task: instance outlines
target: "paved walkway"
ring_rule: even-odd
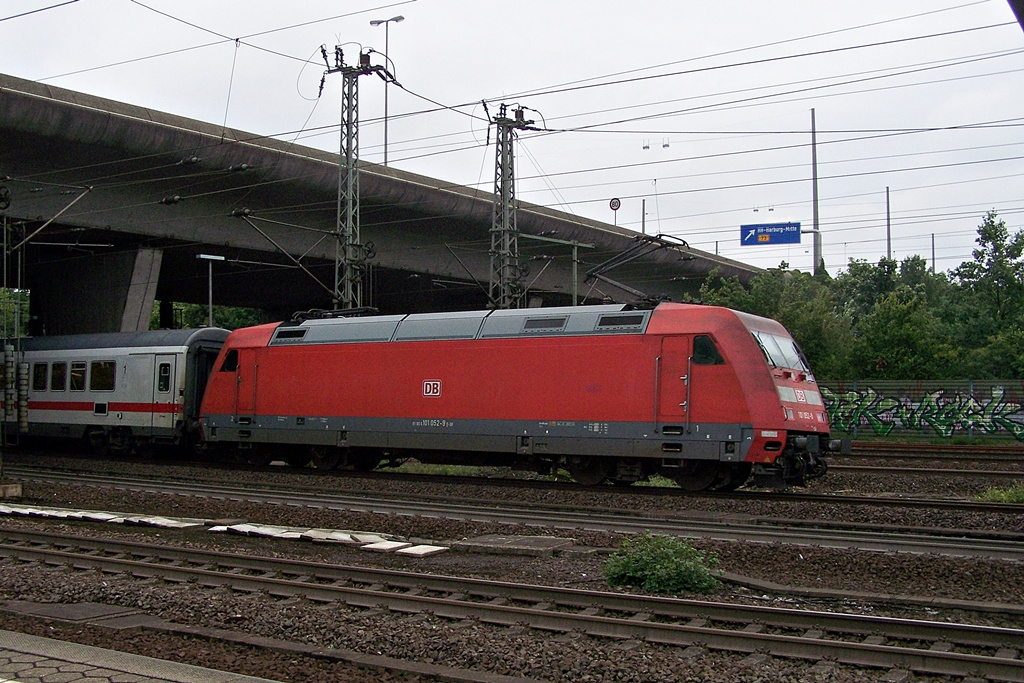
[[[0,630],[0,683],[24,682],[55,683],[273,683],[273,681],[129,654],[29,635]]]

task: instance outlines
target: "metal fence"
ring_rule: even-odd
[[[1024,380],[963,380],[959,381],[873,381],[833,382],[821,388],[833,430],[857,438],[884,436],[974,440],[1024,442]]]

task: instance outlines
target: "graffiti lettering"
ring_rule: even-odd
[[[1024,411],[1021,404],[1004,400],[1005,392],[1003,387],[992,387],[990,398],[982,402],[969,392],[939,390],[927,393],[915,400],[904,395],[884,396],[871,387],[838,393],[822,386],[822,393],[831,423],[836,428],[850,433],[865,427],[882,436],[898,431],[929,432],[948,438],[956,434],[995,434],[1005,431],[1019,441],[1024,441]]]

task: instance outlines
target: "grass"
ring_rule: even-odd
[[[1015,484],[1009,488],[990,488],[975,497],[976,499],[983,502],[1008,503],[1024,503],[1024,484]]]

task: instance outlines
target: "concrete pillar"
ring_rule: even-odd
[[[67,334],[143,330],[148,329],[162,260],[162,250],[139,249],[131,251],[109,254],[92,254],[32,264],[27,270],[27,285],[31,292],[30,303],[34,334]]]
[[[135,262],[124,303],[124,309],[121,321],[120,331],[144,331],[149,329],[153,310],[163,254],[161,249],[141,248],[136,253]]]

